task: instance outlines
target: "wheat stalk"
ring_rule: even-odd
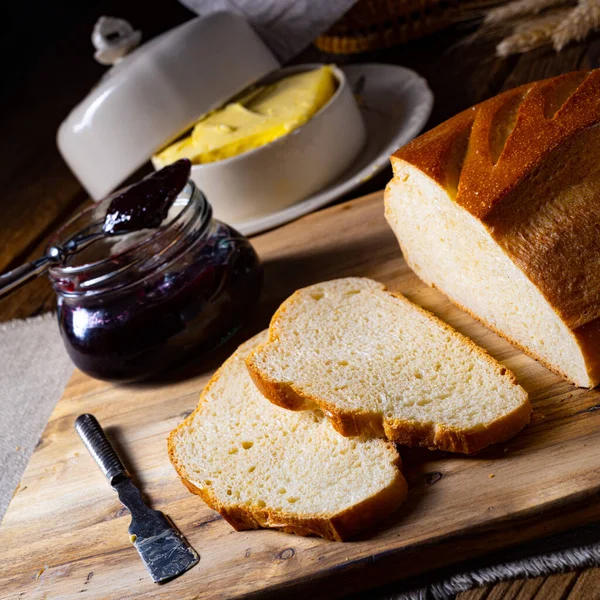
[[[585,39],[589,32],[596,28],[600,27],[600,0],[579,0],[578,5],[570,11],[567,17],[557,25],[551,35],[551,40],[556,51],[561,51],[570,41],[581,41]]]
[[[490,10],[487,13],[484,20],[484,25],[494,25],[503,24],[509,21],[524,15],[536,15],[548,8],[554,7],[558,5],[566,4],[568,0],[517,0]]]
[[[552,39],[554,33],[558,26],[566,17],[571,12],[571,8],[559,8],[540,16],[534,17],[519,21],[512,34],[501,41],[496,48],[496,52],[498,56],[503,57],[517,53],[523,53],[549,43]]]

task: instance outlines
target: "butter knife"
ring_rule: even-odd
[[[122,504],[130,511],[132,519],[129,528],[130,538],[155,583],[163,583],[180,575],[199,562],[200,557],[183,536],[162,512],[151,509],[144,503],[140,491],[134,484],[128,472],[95,417],[90,414],[82,414],[75,420],[75,428],[88,450],[113,488],[117,493]]]

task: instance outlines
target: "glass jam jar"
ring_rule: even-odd
[[[262,268],[256,253],[248,240],[231,227],[212,218],[212,209],[205,197],[190,180],[179,195],[159,228],[103,239],[68,259],[67,264],[50,269],[50,279],[57,294],[59,326],[68,354],[79,369],[95,378],[123,382],[139,380],[155,374],[180,361],[193,350],[201,354],[219,345],[236,332],[249,316],[258,298],[262,282]],[[63,245],[75,236],[92,230],[103,219],[112,196],[79,214],[59,231],[52,244]]]

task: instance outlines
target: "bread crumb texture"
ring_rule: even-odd
[[[321,408],[343,435],[380,435],[402,444],[470,453],[514,435],[528,422],[531,409],[526,392],[514,382],[514,376],[475,344],[432,315],[401,296],[387,291],[382,284],[363,278],[346,278],[315,285],[299,290],[283,303],[271,322],[269,340],[250,355],[246,363],[257,384],[272,402],[292,408]]]
[[[399,506],[406,496],[406,483],[399,469],[400,459],[393,445],[378,439],[344,438],[337,433],[322,413],[287,411],[267,401],[253,384],[244,363],[247,353],[268,338],[265,332],[241,346],[221,367],[202,394],[198,408],[169,437],[169,456],[185,484],[225,517],[237,529],[271,527],[302,534],[316,534],[329,539],[343,540],[388,515]]]

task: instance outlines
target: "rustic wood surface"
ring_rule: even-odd
[[[4,142],[0,148],[2,196],[0,203],[0,272],[40,255],[56,227],[88,202],[87,196],[59,157],[54,142],[56,129],[71,107],[81,100],[104,70],[91,59],[90,32],[98,13],[114,14],[128,19],[143,31],[147,39],[189,18],[192,14],[175,1],[160,4],[160,10],[148,10],[145,0],[103,0],[101,8],[92,3],[77,9],[77,19],[63,6],[55,43],[43,43],[46,24],[41,11],[37,31],[32,27],[33,20],[28,16],[27,46],[21,44],[18,29],[9,28],[2,40],[3,47],[13,49],[18,41],[20,62],[11,60],[11,76],[0,97],[0,122]],[[593,36],[584,43],[571,45],[558,55],[548,49],[539,49],[523,56],[498,59],[493,57],[493,41],[466,45],[459,43],[471,30],[468,26],[457,28],[402,46],[357,56],[343,57],[323,54],[310,48],[294,62],[329,61],[341,63],[362,62],[389,62],[413,68],[426,77],[435,94],[436,102],[428,128],[476,102],[519,84],[577,69],[596,66],[600,50],[600,35]],[[534,582],[515,582],[511,596],[521,600],[553,598],[583,600],[600,597],[600,569],[589,569],[580,573],[547,577],[539,589]],[[0,302],[0,322],[34,315],[53,309],[54,299],[48,280],[41,279]],[[502,598],[508,593],[506,583],[459,595],[460,600]],[[355,195],[381,189],[390,175],[388,170],[361,187]],[[351,260],[361,260],[360,252],[350,252]],[[280,277],[289,277],[283,266]],[[336,254],[349,251],[341,246]],[[269,312],[266,304],[263,317]]]
[[[0,578],[3,598],[75,598],[84,589],[86,598],[228,598],[248,595],[334,597],[422,572],[600,518],[600,410],[600,393],[573,387],[451,305],[443,295],[420,282],[406,264],[384,219],[381,193],[335,206],[253,239],[264,262],[266,284],[255,320],[209,364],[192,363],[166,381],[118,387],[75,372],[51,418],[0,528]],[[195,407],[198,395],[214,368],[234,344],[266,326],[275,307],[296,288],[330,278],[351,275],[372,277],[399,291],[465,333],[509,367],[531,395],[534,411],[530,426],[510,442],[487,449],[473,458],[417,449],[402,451],[410,491],[407,503],[375,531],[356,541],[342,544],[270,531],[236,532],[179,482],[166,456],[166,435]],[[81,412],[93,412],[111,435],[152,505],[168,512],[202,556],[199,566],[161,588],[152,584],[127,536],[129,517],[81,444],[72,425]],[[558,597],[560,584],[571,585],[573,576],[504,583],[489,590],[488,599],[540,597],[541,588]],[[578,579],[573,590],[597,583],[596,571],[588,571]],[[483,598],[484,589],[463,597]]]

